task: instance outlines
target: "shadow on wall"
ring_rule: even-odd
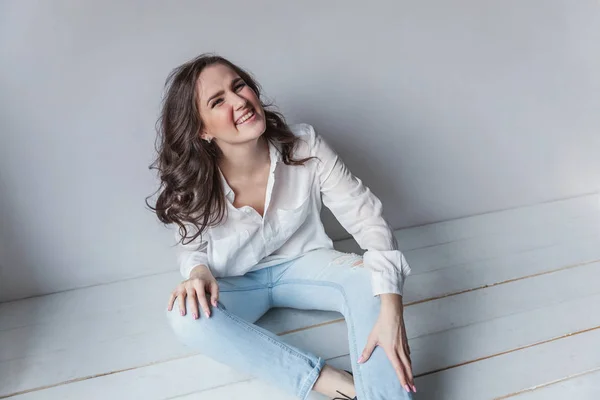
[[[388,131],[389,146],[398,148],[398,157],[402,157],[401,153],[410,151],[402,141],[402,135],[413,134],[414,127],[409,126],[411,118],[399,109],[397,126],[384,126],[378,121],[385,121],[386,110],[376,111],[372,109],[366,110],[361,107],[361,102],[346,102],[339,114],[333,115],[326,111],[327,107],[320,107],[318,102],[336,102],[340,98],[362,98],[373,89],[353,83],[352,86],[340,87],[334,99],[328,99],[326,94],[319,94],[318,99],[298,96],[285,106],[287,111],[280,107],[289,124],[304,122],[311,124],[319,134],[323,136],[342,159],[352,173],[364,182],[382,202],[384,215],[394,229],[399,229],[390,220],[391,210],[394,209],[396,215],[407,215],[406,207],[404,174],[387,166],[377,158],[376,151],[370,143],[373,139],[369,136],[369,132],[378,132],[381,139],[381,132]],[[327,208],[323,207],[321,214],[328,235],[334,240],[350,238],[349,234],[339,223]]]

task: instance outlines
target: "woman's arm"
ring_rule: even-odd
[[[313,155],[320,159],[318,166],[318,174],[324,204],[330,209],[341,224],[354,238],[362,249],[366,250],[363,259],[365,266],[371,269],[373,294],[381,298],[381,308],[379,317],[369,336],[367,343],[358,362],[367,362],[376,346],[382,347],[393,366],[401,383],[407,392],[415,391],[410,354],[403,316],[402,292],[405,279],[411,272],[410,268],[403,255],[398,249],[397,242],[390,227],[383,218],[381,201],[356,177],[348,169],[340,158],[322,138],[314,132],[313,128],[307,124],[306,128],[312,143]]]
[[[382,203],[361,181],[350,172],[341,159],[322,137],[316,133],[310,125],[305,125],[311,142],[312,154],[319,159],[318,166],[318,174],[324,206],[329,208],[340,223],[354,238],[361,248],[365,250],[364,265],[372,270],[372,287],[374,295],[389,293],[402,295],[404,281],[411,271],[409,265],[403,255],[398,249],[398,245],[392,230],[382,215]]]

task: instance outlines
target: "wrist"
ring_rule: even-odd
[[[206,274],[206,272],[210,272],[209,267],[203,264],[201,264],[196,266],[191,270],[189,278],[194,278],[194,277]]]
[[[380,295],[381,302],[382,308],[389,309],[393,309],[402,310],[403,306],[402,299],[402,295],[397,294],[393,293],[386,293]]]

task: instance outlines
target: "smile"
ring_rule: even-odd
[[[255,114],[254,110],[250,110],[236,121],[236,125],[240,125],[243,124],[251,119],[255,116]]]

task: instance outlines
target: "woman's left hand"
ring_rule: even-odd
[[[376,346],[382,347],[393,366],[403,387],[409,392],[412,391],[417,392],[414,384],[410,354],[403,317],[403,313],[402,296],[395,294],[382,294],[380,297],[382,302],[379,317],[369,336],[367,343],[358,362],[365,363],[370,357]]]

